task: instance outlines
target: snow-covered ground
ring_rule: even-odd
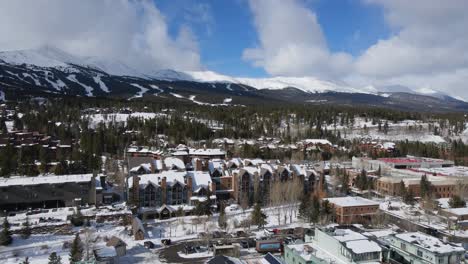
[[[153,119],[153,118],[167,116],[163,113],[140,112],[130,113],[131,114],[123,113],[117,113],[101,114],[97,114],[87,115],[83,116],[83,119],[89,119],[89,128],[95,128],[101,123],[105,124],[116,123],[121,123],[126,125],[128,119],[130,118]]]

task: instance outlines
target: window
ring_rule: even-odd
[[[400,247],[401,247],[402,250],[406,250],[406,244],[402,242]]]
[[[417,254],[420,258],[421,257],[423,256],[423,252],[419,250],[417,250]]]

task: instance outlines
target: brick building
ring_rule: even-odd
[[[335,213],[336,219],[335,219],[338,224],[352,224],[359,223],[364,224],[370,222],[372,216],[373,216],[378,212],[379,208],[379,203],[375,202],[371,200],[360,197],[352,197],[348,196],[346,197],[342,197],[324,198],[329,201],[333,208]]]

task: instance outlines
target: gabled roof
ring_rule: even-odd
[[[106,243],[106,246],[118,247],[119,246],[125,246],[127,245],[124,241],[119,238],[115,236],[112,236],[110,240]]]
[[[164,163],[166,167],[166,168],[171,169],[175,169],[173,168],[180,170],[184,170],[185,168],[184,162],[180,159],[172,157],[168,157],[164,159]]]

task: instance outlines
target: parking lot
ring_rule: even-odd
[[[213,246],[230,245],[237,243],[241,246],[240,255],[242,259],[251,259],[260,258],[264,255],[256,251],[256,244],[257,240],[277,240],[285,244],[292,243],[299,239],[302,240],[303,236],[296,235],[294,229],[276,230],[265,230],[263,234],[259,237],[252,233],[247,233],[243,231],[237,231],[232,234],[220,231],[215,231],[208,234],[203,232],[199,234],[199,238],[195,239],[177,242],[165,247],[155,250],[155,253],[158,254],[160,259],[169,263],[204,263],[212,256]],[[178,254],[182,253],[185,258]]]

